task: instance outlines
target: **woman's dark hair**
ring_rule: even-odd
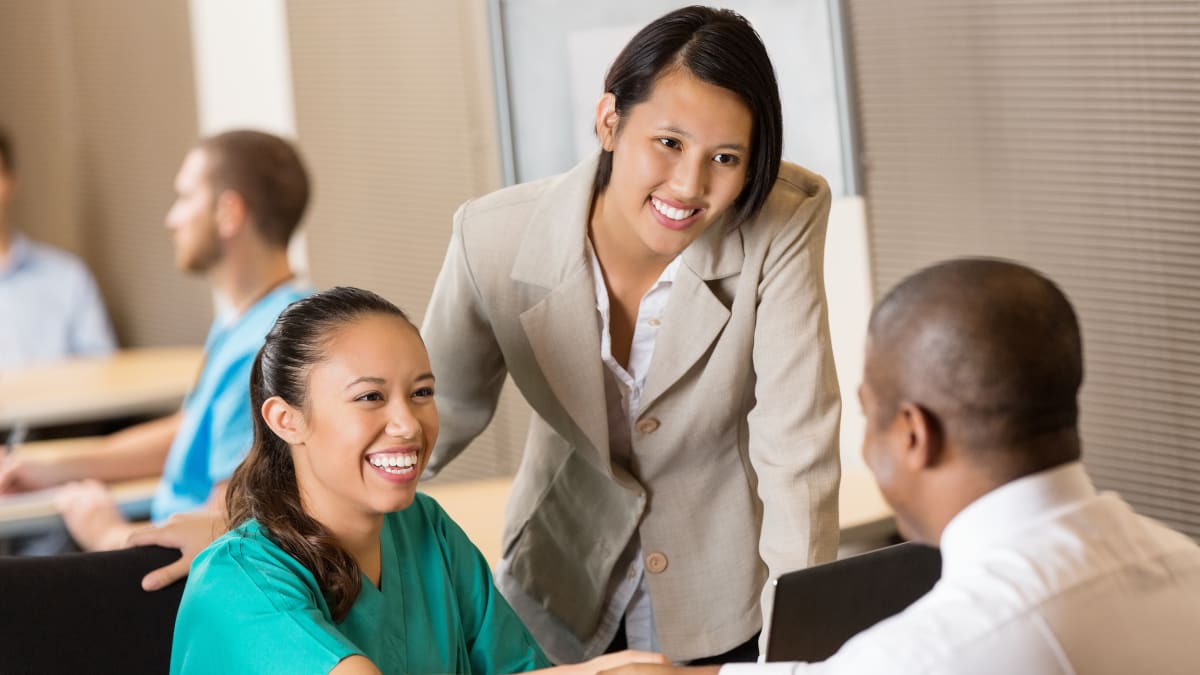
[[[321,588],[335,621],[345,617],[361,591],[361,572],[355,560],[340,547],[330,531],[303,510],[290,447],[270,429],[260,413],[264,402],[276,395],[297,409],[305,407],[310,368],[326,359],[325,347],[338,329],[374,313],[408,319],[393,303],[371,292],[351,287],[336,287],[290,304],[280,315],[253,363],[250,384],[254,437],[251,451],[232,476],[225,499],[231,529],[253,517],[261,524],[270,539],[310,570]]]
[[[764,45],[753,27],[740,15],[730,10],[690,5],[669,13],[652,22],[635,35],[616,58],[609,70],[604,83],[605,92],[615,95],[617,113],[623,119],[634,106],[646,100],[661,76],[676,69],[685,69],[700,80],[731,91],[741,98],[752,112],[753,128],[749,164],[745,184],[734,205],[736,212],[731,224],[740,224],[754,215],[766,201],[778,175],[782,151],[782,111],[776,78]],[[599,196],[608,186],[612,169],[612,152],[602,151],[593,186],[593,195]]]

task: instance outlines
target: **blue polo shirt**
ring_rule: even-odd
[[[311,290],[290,284],[284,284],[270,292],[239,316],[221,315],[215,320],[205,343],[205,362],[197,382],[184,401],[181,426],[172,444],[151,508],[152,521],[160,522],[175,513],[194,510],[205,504],[215,484],[227,480],[248,452],[253,440],[252,413],[249,396],[250,373],[254,359],[278,316],[287,305],[310,294]]]

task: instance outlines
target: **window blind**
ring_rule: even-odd
[[[1033,265],[1060,283],[1080,312],[1084,334],[1086,379],[1081,401],[1085,464],[1100,487],[1117,490],[1140,511],[1200,540],[1200,213],[1200,2],[1011,0],[936,1],[846,0],[858,98],[873,272],[877,295],[920,266],[948,257],[971,254],[1009,257]]]

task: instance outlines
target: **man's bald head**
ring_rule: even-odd
[[[1082,349],[1078,320],[1068,300],[1054,283],[1030,269],[1014,263],[989,259],[960,259],[925,268],[903,280],[878,303],[869,321],[866,377],[879,405],[878,423],[886,423],[903,402],[912,402],[936,418],[946,439],[989,466],[1021,474],[1078,458],[1077,396],[1082,380]]]

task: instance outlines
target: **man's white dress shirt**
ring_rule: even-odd
[[[827,661],[815,664],[784,663],[723,666],[722,675],[798,675],[802,673],[1006,674],[1200,674],[1200,548],[1188,538],[1136,513],[1115,493],[1097,493],[1080,463],[1072,463],[1010,482],[973,502],[950,522],[942,536],[943,576],[930,592],[905,611],[855,636]]]

